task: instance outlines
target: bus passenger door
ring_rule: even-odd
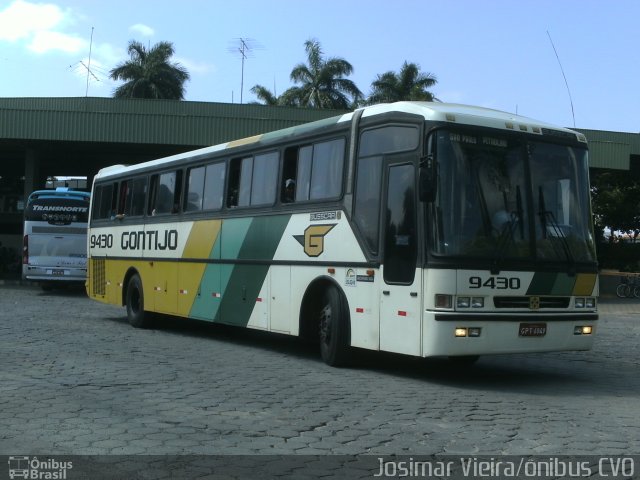
[[[415,355],[421,355],[421,275],[417,274],[417,263],[418,241],[415,166],[409,163],[401,164],[388,165],[386,179],[386,200],[383,204],[383,255],[382,264],[383,282],[381,282],[380,331],[380,350]]]

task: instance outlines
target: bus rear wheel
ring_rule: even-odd
[[[138,274],[134,274],[129,280],[127,284],[126,297],[126,307],[128,320],[131,325],[137,328],[147,328],[150,324],[150,314],[144,310],[144,298],[142,282]]]
[[[328,365],[337,367],[347,365],[349,357],[349,347],[348,308],[345,300],[336,287],[331,286],[325,290],[322,299],[320,307],[318,320],[319,326],[320,350],[323,361]]]

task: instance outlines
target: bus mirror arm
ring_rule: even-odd
[[[419,178],[419,197],[420,201],[431,203],[431,202],[435,201],[437,189],[437,185],[436,164],[433,155],[429,153],[426,157],[422,157],[420,161]]]

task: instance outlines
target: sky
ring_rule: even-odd
[[[173,59],[189,70],[185,101],[246,103],[257,100],[249,89],[259,83],[278,95],[293,85],[289,77],[294,65],[306,62],[305,40],[317,39],[326,58],[339,57],[349,61],[355,70],[350,78],[366,96],[371,92],[371,82],[387,71],[398,72],[406,60],[438,78],[431,91],[440,101],[476,105],[511,112],[566,127],[640,133],[640,0],[359,0],[89,0],[0,0],[0,97],[110,97],[120,83],[109,79],[109,70],[128,59],[127,47],[131,39],[149,46],[161,41],[171,42],[176,50]],[[239,47],[242,38],[249,47],[243,63]]]

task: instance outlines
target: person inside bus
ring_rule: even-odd
[[[295,201],[295,181],[292,179],[287,179],[285,182],[285,186],[284,190],[283,201],[285,203],[291,203]]]

